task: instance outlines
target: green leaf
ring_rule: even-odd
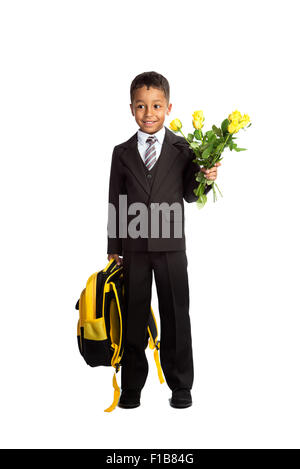
[[[199,144],[196,142],[192,142],[191,141],[190,146],[193,150],[199,150],[200,148]]]
[[[210,145],[207,143],[205,145],[204,143],[201,147],[201,150],[202,152],[207,149]]]
[[[201,171],[199,171],[196,176],[196,181],[200,183],[204,181],[205,177],[203,172]]]
[[[201,137],[201,131],[198,129],[197,128],[194,132],[194,135],[196,139],[200,141],[202,140]]]
[[[214,125],[213,124],[212,129],[215,134],[216,135],[220,137],[224,136],[223,135],[222,130]]]
[[[194,138],[194,134],[189,133],[187,137],[187,140],[190,142],[192,142]]]
[[[214,132],[211,130],[207,132],[208,142],[212,143],[211,142],[215,140],[216,140],[216,136]]]
[[[228,129],[229,121],[230,120],[226,119],[222,122],[221,127],[223,134],[224,135],[228,133]]]
[[[204,207],[207,201],[207,196],[204,194],[202,194],[198,199],[196,202],[198,208],[200,209]]]
[[[218,154],[223,146],[223,143],[222,143],[218,144],[218,145],[216,149],[216,151]]]
[[[241,151],[245,151],[248,149],[244,148],[234,148],[234,150],[238,152]]]
[[[209,157],[211,152],[211,148],[210,147],[206,149],[202,154],[202,158],[205,159]]]

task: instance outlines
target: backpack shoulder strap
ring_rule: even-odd
[[[160,362],[159,357],[158,351],[160,347],[160,342],[158,339],[158,330],[156,320],[151,306],[151,311],[149,316],[148,325],[149,341],[149,345],[150,349],[154,349],[154,359],[156,364],[158,375],[161,384],[162,382],[163,384],[164,380]]]
[[[114,397],[113,400],[112,404],[106,409],[105,408],[105,412],[110,412],[114,410],[118,403],[120,395],[120,389],[117,382],[116,376],[116,372],[115,371],[113,378]]]

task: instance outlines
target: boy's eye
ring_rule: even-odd
[[[155,103],[154,107],[160,108],[161,106],[162,105],[156,104]],[[141,104],[136,107],[141,108],[145,106]]]

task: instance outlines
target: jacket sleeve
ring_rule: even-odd
[[[188,162],[184,171],[183,178],[183,196],[185,201],[189,203],[191,202],[195,202],[198,198],[193,191],[193,190],[197,188],[199,184],[196,180],[196,173],[202,168],[196,163],[192,161],[195,159],[195,155],[193,151],[189,148],[187,148],[188,152]],[[205,190],[206,195],[212,188],[211,186],[207,186]]]
[[[117,153],[116,146],[113,151],[111,163],[110,178],[109,182],[108,211],[107,236],[107,254],[122,254],[122,240],[119,236],[119,194],[125,193],[124,186],[124,179],[122,169],[122,163],[121,163]]]

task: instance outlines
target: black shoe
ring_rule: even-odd
[[[169,401],[171,406],[175,408],[186,408],[191,406],[192,404],[192,400],[191,393],[189,389],[176,389],[172,391],[172,397]]]
[[[118,404],[119,407],[124,408],[130,409],[131,408],[135,408],[140,406],[140,399],[141,391],[139,390],[122,390],[120,398]]]

